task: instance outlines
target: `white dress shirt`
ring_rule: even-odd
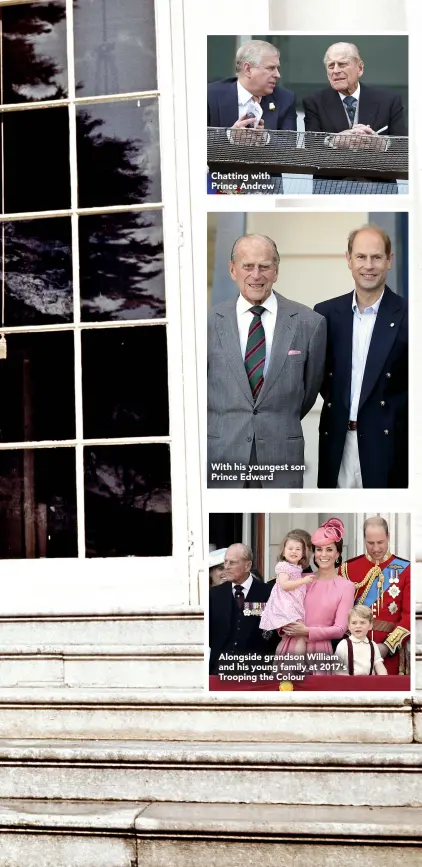
[[[370,641],[367,636],[363,640],[351,635],[349,636],[353,646],[353,661],[354,675],[371,675],[370,666],[371,658]],[[348,651],[346,642],[343,638],[337,646],[335,653],[343,664],[348,673]],[[372,642],[374,646],[374,671],[377,664],[383,661],[378,647],[375,642]]]
[[[260,306],[266,307],[261,317],[261,321],[265,332],[266,348],[266,355],[263,373],[265,379],[269,364],[278,308],[276,298],[273,291],[270,295]],[[237,323],[239,332],[240,345],[243,361],[245,358],[249,329],[254,315],[250,311],[251,307],[256,306],[248,301],[240,294],[236,306]]]
[[[352,304],[353,316],[353,334],[352,359],[350,408],[349,419],[353,421],[357,421],[358,410],[361,391],[367,357],[378,310],[384,293],[380,297],[374,304],[368,307],[361,313],[357,304],[356,295],[356,291],[353,296]]]
[[[353,126],[359,123],[359,111],[360,86],[359,82],[357,88],[351,96],[357,100],[357,104],[356,109]],[[347,113],[346,108],[344,105],[344,100],[347,95],[339,93],[339,95],[342,101],[344,110],[349,128],[353,127],[352,126],[350,119]]]
[[[238,81],[237,83],[238,99],[238,119],[239,119],[248,112],[253,112],[255,116],[254,126],[256,127],[263,114],[263,111],[260,104],[252,94],[244,88],[242,84]]]
[[[250,573],[248,577],[241,585],[233,583],[232,584],[232,591],[234,598],[235,596],[235,588],[239,586],[241,586],[243,590],[243,593],[245,600],[253,582],[253,577]]]

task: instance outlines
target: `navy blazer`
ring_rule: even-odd
[[[364,488],[405,488],[408,484],[408,325],[407,302],[386,287],[377,315],[366,362],[357,417],[359,455]],[[327,319],[327,352],[325,373],[321,392],[324,402],[320,422],[318,488],[336,488],[349,419],[350,403],[353,328],[352,292],[316,305],[315,310]]]
[[[232,127],[239,118],[237,84],[237,78],[229,78],[208,84],[208,127]],[[260,104],[263,111],[262,117],[265,128],[276,130],[296,130],[297,122],[294,93],[286,88],[276,86],[272,94],[263,96]],[[269,108],[270,104],[275,105],[274,109]]]
[[[375,131],[388,125],[388,129],[381,135],[398,136],[407,136],[407,129],[401,97],[389,91],[375,88],[360,84],[360,93],[358,117],[358,122],[370,126]],[[338,92],[329,87],[303,99],[305,130],[315,132],[341,132],[348,128],[347,118]]]
[[[225,649],[230,639],[232,620],[232,611],[235,604],[233,598],[233,585],[231,581],[226,581],[210,589],[209,615],[210,645],[211,652],[210,657],[210,673],[218,673],[218,663],[220,655]],[[257,653],[264,654],[271,653],[268,644],[263,637],[263,632],[259,629],[260,620],[259,616],[244,617],[242,636],[242,646],[238,649],[242,653]],[[268,585],[254,577],[252,584],[246,598],[246,602],[267,602],[270,592]]]

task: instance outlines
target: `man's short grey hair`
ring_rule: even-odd
[[[359,50],[355,44],[351,43],[343,42],[338,42],[340,43],[335,43],[330,46],[325,53],[323,61],[325,66],[327,67],[328,57],[333,48],[341,48],[344,52],[348,58],[357,60],[358,61],[362,61]]]
[[[280,256],[276,245],[274,241],[269,237],[265,235],[257,234],[247,234],[242,236],[241,236],[234,242],[233,247],[231,253],[231,260],[234,264],[238,248],[238,247],[242,241],[250,239],[259,239],[264,241],[268,243],[272,250],[273,261],[278,265],[280,261]]]
[[[273,54],[281,55],[276,46],[271,43],[261,40],[248,40],[239,47],[236,54],[236,74],[239,75],[242,71],[244,63],[248,62],[254,67],[258,67],[264,55]]]
[[[253,553],[251,547],[243,543],[232,543],[227,550],[230,548],[231,547],[239,547],[242,551],[242,557],[247,561],[253,562]],[[226,552],[227,557],[227,551]]]
[[[384,529],[387,536],[389,535],[389,530],[387,521],[383,518],[379,516],[373,516],[375,517],[370,517],[365,520],[364,525],[364,538],[366,535],[366,531],[368,527],[372,526],[381,527]]]

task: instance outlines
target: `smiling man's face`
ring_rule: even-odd
[[[358,232],[354,238],[352,252],[346,254],[348,266],[352,273],[357,290],[377,294],[385,285],[387,274],[392,265],[393,254],[386,255],[384,239],[378,232],[371,229],[365,229]]]
[[[229,263],[230,276],[236,282],[242,296],[253,305],[260,304],[268,298],[271,293],[273,285],[276,281],[278,276],[278,265],[274,258],[274,249],[264,238],[253,237],[241,239],[236,248],[235,259]]]

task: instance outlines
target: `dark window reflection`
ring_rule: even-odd
[[[77,557],[75,454],[72,448],[51,448],[5,451],[0,451],[0,559],[22,558]]]
[[[75,438],[74,375],[74,363],[73,334],[69,332],[59,333],[46,333],[12,334],[7,335],[7,358],[0,361],[0,441],[5,442],[52,440]]]
[[[77,95],[96,95],[154,90],[157,86],[156,63],[154,0],[105,0],[75,3],[74,15],[75,27],[75,59]]]
[[[62,108],[39,109],[6,113],[3,117],[4,131],[5,185],[5,212],[20,212],[65,209],[70,207],[69,130],[67,106]]]
[[[115,320],[156,318],[165,316],[165,290],[164,277],[162,215],[159,211],[136,213],[125,213],[100,216],[81,217],[79,221],[81,299],[82,318],[86,320]]]
[[[169,433],[166,334],[166,327],[157,325],[152,327],[116,328],[82,332],[82,352],[84,437],[91,438],[146,436],[165,436]]]
[[[47,2],[4,7],[0,12],[2,23],[3,38],[2,42],[3,60],[3,103],[29,102],[50,99],[58,99],[67,97],[65,0],[54,0]]]
[[[160,201],[161,195],[158,108],[157,99],[142,99],[77,107],[78,190],[80,207],[95,207],[113,205],[124,205],[149,201]]]
[[[5,224],[5,322],[6,326],[19,325],[33,325],[70,322],[73,318],[72,272],[71,232],[70,220],[65,218],[11,222]]]
[[[169,556],[172,552],[171,496],[170,485],[170,451],[167,445],[153,444],[149,445],[102,446],[85,449],[85,511],[86,553],[88,557],[149,556]]]

